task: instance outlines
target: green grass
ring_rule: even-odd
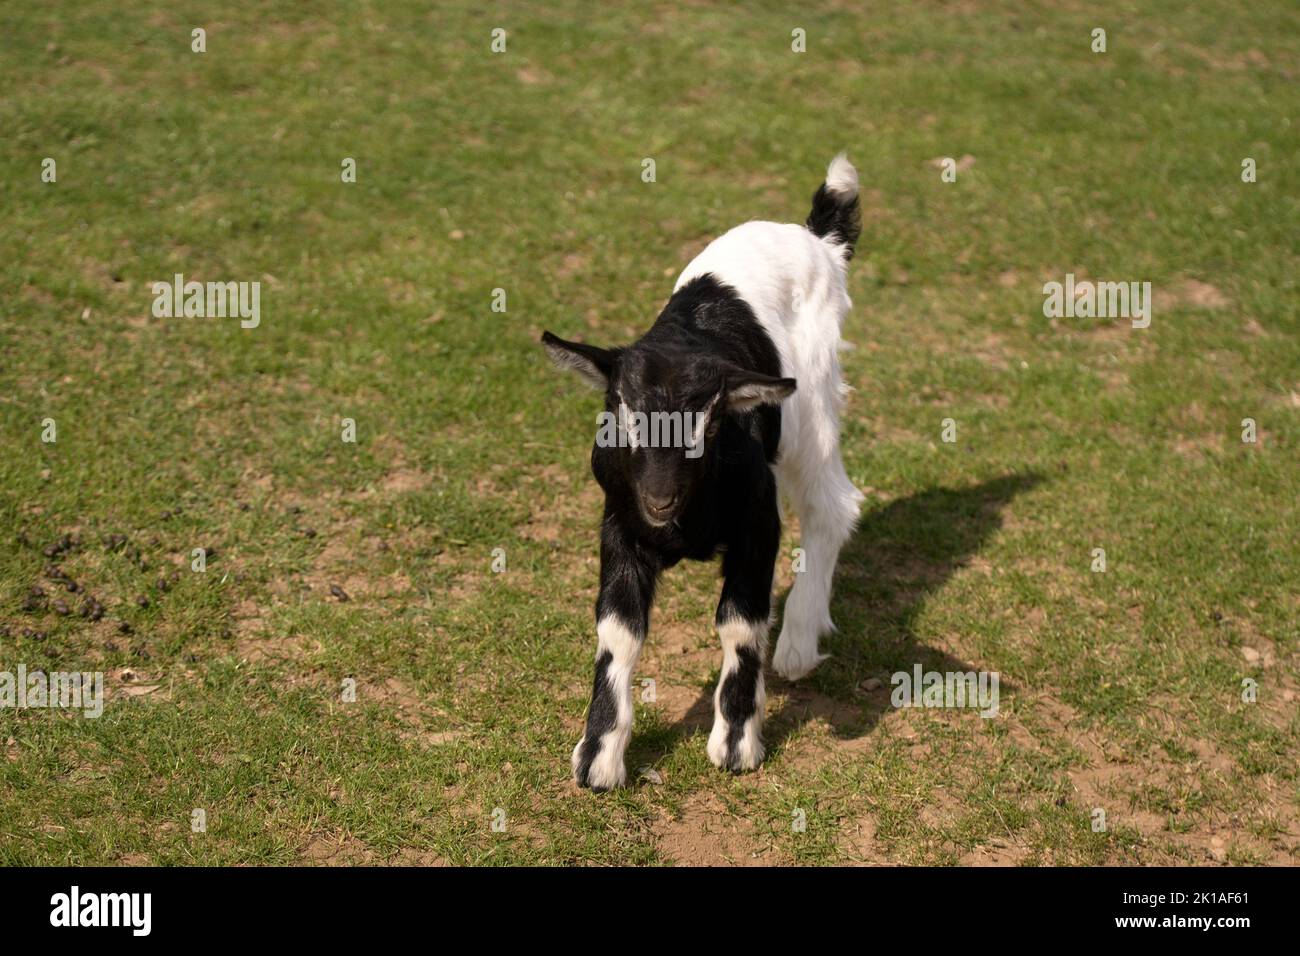
[[[730,7],[561,4],[485,15],[477,4],[253,4],[92,7],[57,0],[0,14],[0,528],[0,668],[104,670],[109,698],[98,721],[47,710],[0,710],[0,863],[58,863],[1102,863],[1295,862],[1300,841],[1300,335],[1296,168],[1300,17],[1293,4],[1121,3],[1100,14],[1081,4],[763,5],[740,17]],[[638,677],[655,679],[657,700],[639,702],[629,769],[653,768],[659,779],[599,797],[573,788],[567,770],[589,691],[599,497],[586,467],[597,399],[551,369],[536,342],[541,330],[618,345],[651,322],[682,265],[712,236],[750,217],[800,222],[830,155],[847,147],[863,176],[865,230],[851,272],[845,464],[869,499],[838,576],[829,661],[799,687],[770,681],[766,766],[748,777],[721,775],[703,754],[719,652],[711,628],[716,569],[679,567],[666,579]],[[890,707],[888,675],[919,662],[931,669],[996,669],[1003,678],[1000,716]],[[235,319],[153,319],[151,284],[179,272],[192,279],[262,282],[261,326],[243,331]],[[1043,317],[1042,283],[1066,275],[1154,284],[1153,324]],[[107,608],[97,623],[77,616],[83,595],[58,595],[40,549],[68,533],[81,541],[57,563]],[[971,155],[975,162],[946,184],[932,160]],[[188,568],[194,547],[216,549],[204,574]],[[509,30],[506,54],[488,50],[495,26]],[[207,28],[207,53],[190,52],[192,27]],[[1090,52],[1093,27],[1108,29],[1108,52]],[[1239,440],[1245,417],[1259,422],[1260,443]],[[357,183],[339,181],[343,157],[357,159]],[[358,443],[340,441],[341,418],[356,419]],[[793,28],[807,30],[808,52],[789,51]],[[1241,182],[1242,158],[1257,160],[1258,182]],[[41,182],[42,158],[57,160],[57,183]],[[957,443],[940,441],[942,419],[957,420]],[[1092,548],[1106,549],[1107,572],[1091,573]],[[656,159],[657,183],[640,181],[644,157]],[[1241,701],[1245,677],[1258,681],[1258,703]],[[34,583],[49,597],[23,610]]]

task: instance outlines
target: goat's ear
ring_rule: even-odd
[[[591,345],[564,340],[544,330],[541,341],[549,356],[558,369],[575,371],[591,386],[603,391],[607,386],[617,355],[617,349],[606,349]]]
[[[738,370],[726,375],[726,392],[725,396],[727,410],[733,412],[744,412],[763,405],[777,405],[796,390],[796,380],[791,378],[777,378],[750,371]]]

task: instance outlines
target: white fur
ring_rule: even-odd
[[[851,304],[847,291],[844,246],[815,236],[803,226],[753,221],[732,229],[711,243],[682,271],[675,288],[707,272],[733,288],[746,300],[777,349],[783,375],[797,379],[797,391],[783,402],[780,452],[775,471],[780,491],[792,504],[799,517],[807,567],[796,578],[785,607],[784,622],[772,660],[775,671],[792,681],[806,675],[825,657],[818,652],[818,636],[834,629],[829,612],[831,584],[838,554],[857,520],[862,496],[845,474],[839,450],[839,420],[845,389],[839,368],[840,331]],[[827,188],[845,195],[857,192],[857,173],[845,157],[837,156],[827,171]]]
[[[827,172],[825,181],[828,191],[844,196],[848,198],[857,195],[859,188],[859,182],[856,169],[847,158],[846,153],[840,153],[830,163]]]
[[[733,618],[718,626],[718,630],[723,648],[723,665],[714,697],[715,719],[706,748],[710,760],[718,767],[725,767],[727,758],[727,741],[729,726],[723,715],[720,704],[722,686],[726,678],[739,667],[738,649],[744,646],[755,647],[761,662],[764,656],[769,626],[767,622],[755,623]],[[754,770],[764,759],[764,747],[761,736],[766,700],[763,675],[760,667],[755,692],[755,713],[746,721],[738,746],[739,770]]]
[[[599,750],[591,765],[588,776],[589,785],[596,788],[612,788],[622,786],[626,780],[624,754],[630,739],[633,723],[632,676],[643,642],[617,617],[611,615],[603,618],[597,624],[597,659],[607,650],[613,656],[606,673],[606,679],[617,706],[616,726],[601,737]],[[576,775],[585,735],[575,747],[572,756],[572,765]]]
[[[636,449],[641,447],[641,441],[640,430],[633,426],[632,414],[626,405],[620,400],[618,412],[620,427],[625,431],[630,449]]]

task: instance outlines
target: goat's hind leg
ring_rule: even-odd
[[[792,495],[800,521],[800,546],[804,552],[805,568],[797,574],[785,605],[782,627],[772,659],[773,669],[784,678],[793,681],[807,675],[826,657],[818,651],[819,636],[834,630],[829,607],[833,577],[840,550],[851,534],[858,517],[862,495],[847,477],[837,445],[825,457],[814,474],[804,474],[804,482]]]

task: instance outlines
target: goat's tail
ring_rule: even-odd
[[[857,170],[842,152],[832,160],[828,168],[825,180],[813,197],[811,210],[805,225],[815,235],[843,245],[845,258],[851,259],[861,231],[861,220],[858,194],[859,188]]]

